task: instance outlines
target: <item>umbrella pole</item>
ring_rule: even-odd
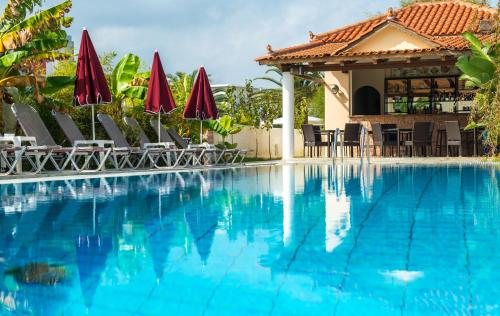
[[[95,141],[96,138],[95,133],[95,117],[94,104],[91,105],[92,119],[92,137],[94,138],[91,138]]]
[[[160,114],[160,110],[158,113],[158,143],[162,142],[161,141],[161,133],[160,129],[161,127]]]
[[[159,212],[159,216],[160,224],[161,228],[163,226],[162,217],[162,208],[161,197],[161,193],[159,189],[158,191],[158,196]]]
[[[203,131],[202,122],[204,121],[200,120],[200,144],[204,143],[203,142]]]

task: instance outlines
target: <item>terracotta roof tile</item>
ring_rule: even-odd
[[[402,8],[393,11],[395,17],[394,22],[436,42],[442,44],[442,47],[437,47],[432,50],[462,50],[467,48],[467,43],[461,36],[466,30],[477,34],[479,30],[479,20],[493,20],[499,17],[496,9],[472,4],[458,0],[449,0],[449,1],[425,3],[418,3]],[[341,52],[351,44],[374,31],[378,27],[388,22],[387,15],[382,15],[318,35],[309,43],[276,50],[265,56],[256,59],[257,61],[302,58],[309,58],[329,56],[347,56]],[[390,54],[386,52],[367,52],[355,53],[359,55]],[[417,52],[423,50],[413,50]]]

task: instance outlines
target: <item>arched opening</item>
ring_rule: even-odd
[[[374,88],[370,86],[363,86],[356,91],[354,95],[353,102],[352,115],[381,115],[380,93]]]

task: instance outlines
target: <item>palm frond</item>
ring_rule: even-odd
[[[280,87],[282,86],[281,80],[280,82],[279,80],[269,77],[256,77],[258,78],[254,78],[254,80],[262,80],[271,82],[275,84]]]

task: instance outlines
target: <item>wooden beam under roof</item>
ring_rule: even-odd
[[[456,62],[456,58],[452,57],[451,58],[441,59],[418,59],[413,60],[408,63],[406,60],[400,61],[382,61],[380,60],[371,62],[355,63],[333,64],[311,65],[301,65],[303,71],[347,71],[352,70],[375,69],[398,68],[418,67],[431,66],[453,66]],[[298,66],[293,66],[289,69],[298,69]]]

